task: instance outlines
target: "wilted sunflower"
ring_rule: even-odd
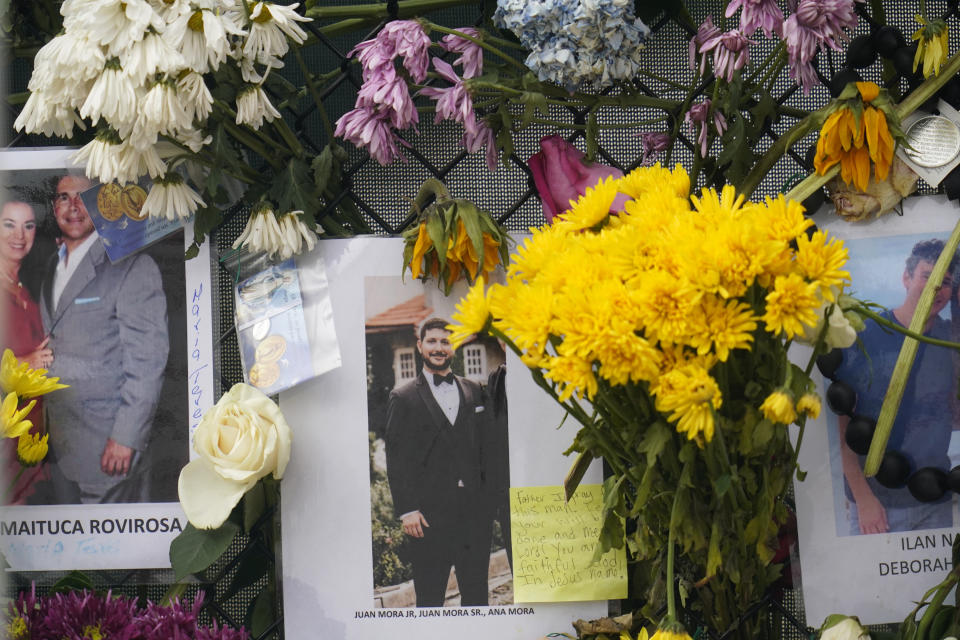
[[[921,61],[923,62],[923,75],[926,79],[933,75],[939,75],[941,66],[948,56],[948,27],[944,20],[940,19],[934,20],[928,23],[924,18],[918,15],[914,19],[923,26],[912,34],[912,40],[919,41],[913,64],[913,69],[915,73]]]
[[[817,173],[823,175],[835,164],[840,163],[842,179],[863,192],[869,184],[871,161],[874,166],[877,180],[886,180],[893,160],[896,141],[902,137],[888,94],[872,82],[858,82],[853,85],[849,85],[837,99],[834,109],[827,118],[820,132],[814,164]]]

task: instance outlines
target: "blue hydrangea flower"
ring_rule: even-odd
[[[541,81],[549,81],[573,91],[586,85],[603,88],[635,76],[640,68],[639,53],[650,33],[649,28],[633,14],[633,0],[498,0],[493,22],[500,27],[512,31],[530,52],[525,62]]]

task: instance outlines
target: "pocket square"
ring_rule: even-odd
[[[482,406],[479,406],[475,407],[475,413],[479,413],[484,411],[485,409],[485,407],[481,405]]]
[[[100,301],[102,299],[99,297],[90,297],[86,298],[76,298],[73,304],[79,305],[88,304]]]

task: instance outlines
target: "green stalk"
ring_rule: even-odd
[[[858,306],[853,309],[857,313],[865,316],[873,320],[878,324],[912,338],[921,342],[960,351],[960,342],[956,342],[933,338],[924,335],[910,330],[897,323],[892,322],[881,315],[863,306]]]
[[[503,52],[482,39],[475,38],[463,32],[431,23],[427,23],[425,27],[427,31],[437,31],[445,34],[454,35],[463,39],[471,42],[479,46],[525,72],[527,71],[526,66],[508,54]]]
[[[675,597],[674,570],[676,541],[675,540],[675,530],[678,523],[680,488],[679,485],[675,491],[673,504],[671,510],[668,538],[668,546],[666,568],[667,598],[667,620],[674,623],[677,619],[677,615]]]
[[[321,118],[328,142],[333,140],[334,136],[334,129],[318,92],[311,73],[304,59],[299,47],[294,47],[293,50],[294,55],[304,75],[306,85]]]
[[[5,492],[4,497],[4,502],[7,502],[11,496],[17,482],[25,471],[26,467],[21,464],[19,470],[9,484]]]
[[[316,6],[306,10],[306,16],[318,20],[353,18],[383,20],[388,19],[390,15],[387,9],[387,3],[375,3],[377,4],[334,6]],[[401,0],[398,4],[398,18],[410,18],[425,12],[465,5],[477,4],[468,0]]]
[[[864,468],[864,474],[868,477],[874,476],[878,471],[918,348],[920,342],[907,336],[904,341],[894,368],[886,395],[882,404]],[[927,323],[934,298],[960,242],[960,222],[959,220],[936,262],[924,287],[909,326],[909,330],[915,333],[922,333]]]

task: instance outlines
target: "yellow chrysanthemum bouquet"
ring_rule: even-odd
[[[0,360],[0,389],[3,393],[0,415],[4,438],[16,439],[16,456],[20,466],[18,473],[10,481],[4,496],[4,503],[8,500],[13,490],[25,469],[39,464],[46,456],[48,450],[47,435],[41,435],[30,418],[39,397],[69,386],[59,382],[59,378],[48,378],[46,369],[32,369],[28,363],[19,361],[10,349],[5,349]]]
[[[703,613],[714,631],[722,633],[780,577],[781,565],[772,565],[779,529],[789,516],[783,499],[797,464],[787,425],[819,414],[821,404],[809,375],[814,358],[804,369],[789,362],[786,352],[794,339],[818,345],[821,351],[852,344],[856,335],[840,307],[843,288],[849,279],[844,244],[822,231],[812,231],[800,204],[780,197],[760,203],[744,202],[730,186],[691,197],[689,178],[680,166],[671,171],[657,165],[596,184],[551,226],[536,230],[519,246],[503,284],[476,283],[459,306],[452,340],[461,341],[475,332],[488,331],[503,339],[530,367],[536,380],[582,424],[570,450],[581,454],[567,482],[574,486],[589,460],[602,456],[613,473],[605,482],[606,519],[600,545],[603,550],[624,542],[624,519],[630,522],[626,541],[637,568],[632,593],[647,599],[650,616],[664,603],[664,572],[677,548],[679,575],[697,588]],[[618,192],[631,197],[621,213],[609,213]],[[677,631],[673,602],[660,630]]]

